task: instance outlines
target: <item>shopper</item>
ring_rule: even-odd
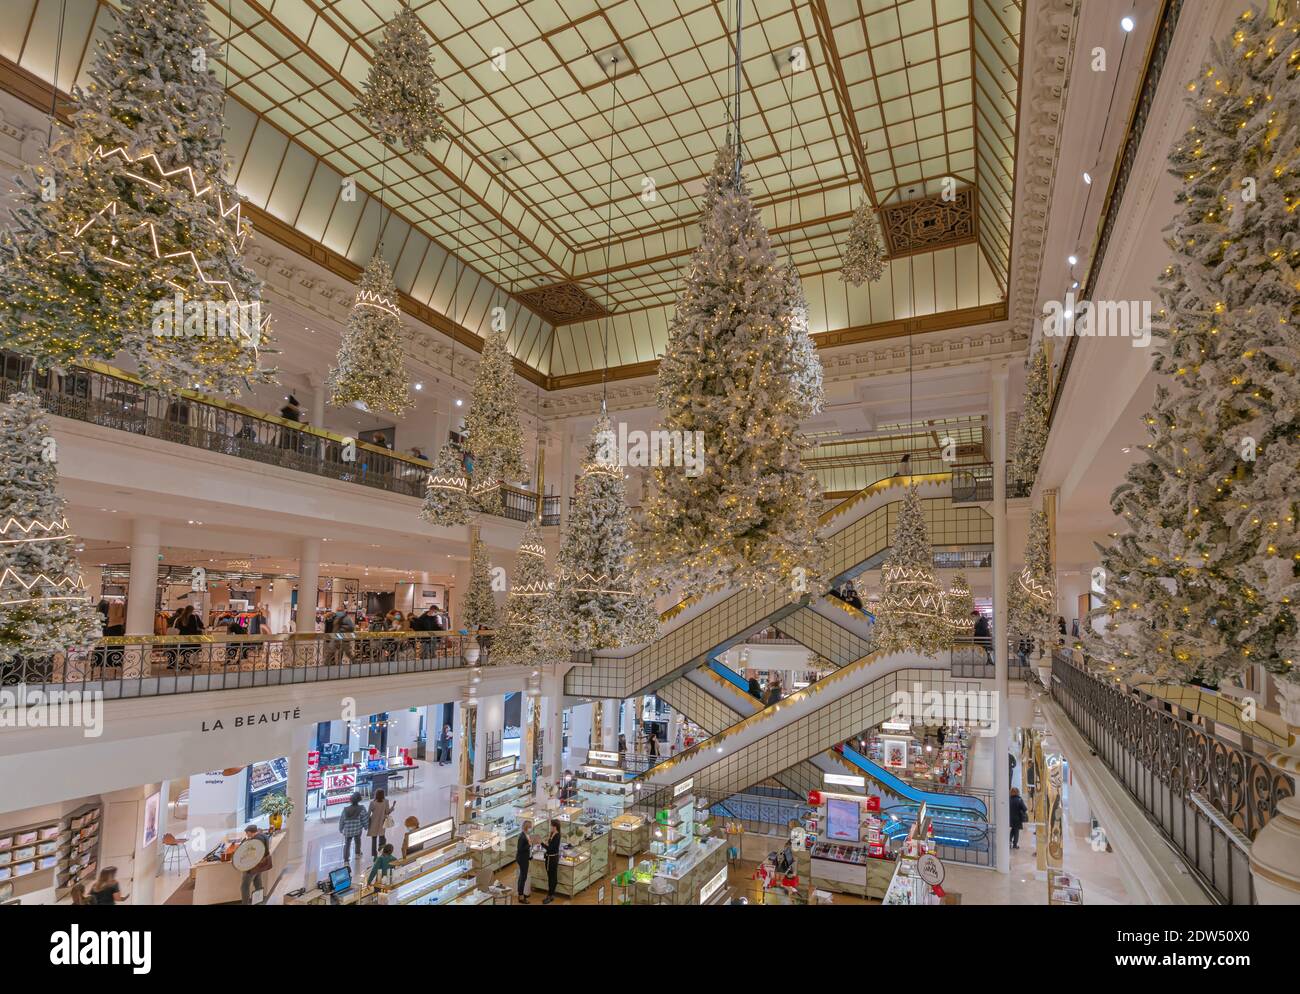
[[[370,803],[368,813],[368,832],[371,842],[372,856],[376,856],[380,848],[386,844],[385,834],[387,829],[393,826],[392,812],[397,804],[386,799],[386,792],[382,789],[377,789]]]
[[[88,903],[94,905],[110,905],[127,901],[127,897],[120,893],[120,887],[116,878],[117,870],[116,866],[108,866],[101,869],[97,879],[91,890]]]
[[[551,829],[545,845],[545,865],[547,874],[548,892],[542,904],[551,904],[554,898],[558,882],[558,873],[561,838],[560,821],[552,819],[551,824]]]
[[[518,868],[517,895],[519,903],[528,904],[528,878],[531,856],[532,840],[530,835],[533,824],[531,820],[525,820],[522,825],[517,843],[516,862]]]
[[[618,739],[618,751],[620,758],[620,765],[622,765],[623,759],[627,751],[627,745],[626,734],[620,732]]]
[[[1027,808],[1017,788],[1012,787],[1010,791],[1010,801],[1009,820],[1011,849],[1018,849],[1018,840],[1020,831],[1027,820],[1028,816]]]
[[[89,902],[86,895],[84,883],[74,883],[69,890],[69,896],[71,903],[76,906],[87,905]]]
[[[439,749],[439,765],[442,766],[448,765],[451,761],[452,755],[452,725],[446,724],[443,729]]]
[[[765,706],[771,706],[779,702],[782,697],[782,688],[779,676],[774,675],[769,683],[767,694],[764,700]]]
[[[240,891],[242,905],[250,905],[252,901],[252,892],[263,890],[263,874],[272,868],[269,836],[252,823],[245,827],[244,832],[246,840],[259,839],[264,847],[264,855],[262,859],[255,867],[241,874]]]
[[[748,683],[747,693],[761,703],[764,695],[760,684],[756,676],[750,676]]]
[[[980,611],[972,611],[971,615],[975,620],[973,632],[974,641],[985,649],[987,663],[992,661],[991,644],[992,639],[990,625],[988,620]]]
[[[367,877],[367,885],[372,885],[376,877],[391,871],[392,867],[396,865],[397,861],[392,844],[385,844],[381,851],[372,864]]]
[[[340,815],[339,830],[344,840],[344,859],[346,863],[349,859],[353,841],[355,840],[356,858],[361,858],[361,837],[369,821],[369,815],[366,808],[362,806],[360,793],[352,793],[348,807],[344,808]]]
[[[412,815],[407,817],[404,821],[405,832],[402,844],[402,854],[403,858],[409,855],[409,835],[420,828],[420,823],[417,817]]]
[[[657,758],[659,753],[657,733],[652,730],[650,734],[648,745],[648,755],[651,757]]]

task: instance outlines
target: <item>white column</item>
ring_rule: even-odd
[[[304,538],[300,555],[296,627],[297,633],[314,633],[318,592],[320,564],[320,540],[315,538]]]
[[[640,697],[624,699],[623,703],[623,711],[621,732],[625,737],[628,752],[634,752],[636,743],[636,733],[638,725],[638,709],[640,705]]]
[[[160,523],[156,517],[138,517],[133,522],[125,632],[126,635],[152,635],[157,593],[158,569],[158,557],[160,549]]]
[[[602,712],[602,740],[599,744],[599,748],[608,751],[616,751],[618,739],[618,701],[613,699],[607,699],[601,702]]]
[[[1009,819],[1010,772],[1008,758],[1010,746],[1008,684],[1008,639],[1007,612],[1009,560],[1005,473],[1007,451],[1006,418],[1008,370],[1005,359],[994,364],[991,377],[991,426],[993,438],[993,502],[991,510],[994,527],[993,573],[994,585],[992,633],[994,642],[995,680],[998,707],[994,764],[994,815],[996,840],[996,870],[1001,873],[1009,873],[1010,854]]]
[[[545,739],[543,755],[543,777],[550,782],[555,782],[563,772],[562,744],[563,730],[563,696],[562,677],[552,674],[548,674],[543,677]]]
[[[592,703],[583,703],[573,707],[570,714],[569,759],[570,766],[575,766],[585,761],[587,753],[590,747],[590,739],[592,728]]]
[[[309,724],[294,728],[291,739],[291,750],[288,759],[288,772],[287,795],[293,804],[294,810],[285,821],[286,843],[288,847],[288,864],[300,864],[304,857],[307,796],[307,754],[312,744],[315,725]]]
[[[671,755],[675,752],[678,732],[680,725],[681,718],[680,713],[674,709],[670,709],[667,731],[667,741],[661,748],[661,754],[667,755]],[[786,686],[790,686],[787,680]]]
[[[312,383],[311,408],[308,422],[315,428],[324,428],[324,424],[326,400],[326,388],[323,383],[319,384]]]
[[[504,695],[497,694],[480,698],[478,706],[478,717],[476,725],[474,766],[473,775],[475,781],[485,779],[488,759],[488,743],[490,735],[499,738],[504,728]]]

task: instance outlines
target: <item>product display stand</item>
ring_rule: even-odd
[[[566,809],[557,818],[561,823],[561,845],[557,881],[557,893],[571,897],[602,880],[609,868],[611,833],[607,825],[584,824],[577,809]],[[531,888],[534,893],[545,893],[548,886],[545,862],[541,847],[534,847],[529,876]]]
[[[1081,882],[1072,874],[1049,868],[1047,875],[1049,905],[1083,905]]]
[[[515,844],[523,821],[530,817],[537,824],[533,808],[532,785],[527,773],[518,767],[519,757],[512,756],[490,761],[485,778],[470,785],[467,790],[461,831],[477,872],[495,872],[515,860]]]
[[[421,848],[398,862],[390,871],[380,877],[373,889],[378,904],[435,906],[446,905],[481,904],[490,900],[490,895],[476,889],[474,861],[464,840],[452,838],[454,827],[451,818],[428,827],[428,837],[420,839]]]
[[[650,827],[650,860],[643,860],[633,872],[636,883],[636,903],[679,905],[699,904],[702,888],[726,868],[726,844],[724,839],[713,837],[707,802],[694,798],[689,780],[678,786],[678,793],[667,807],[659,811]]]

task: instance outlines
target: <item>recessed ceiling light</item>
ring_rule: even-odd
[[[1067,259],[1068,263],[1072,266],[1076,264],[1078,260],[1076,256],[1072,254]]]
[[[1135,27],[1135,20],[1130,16],[1126,16],[1121,19],[1120,24],[1121,28],[1127,33],[1133,31]]]
[[[412,385],[416,391],[421,391],[423,388],[423,382],[417,382]]]
[[[1092,178],[1090,173],[1084,170],[1083,175],[1083,179],[1086,184],[1091,185],[1092,181]]]
[[[455,405],[458,407],[462,406],[463,402],[463,400],[459,398],[458,397],[455,401]]]
[[[1131,446],[1124,446],[1121,451],[1126,454],[1131,452]]]
[[[1077,281],[1073,281],[1071,285],[1071,289],[1078,289],[1080,283],[1076,280]]]

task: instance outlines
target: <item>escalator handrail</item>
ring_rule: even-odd
[[[908,783],[878,764],[859,753],[850,746],[844,744],[842,752],[846,759],[895,794],[915,803],[923,802],[930,808],[977,811],[987,821],[987,807],[979,798],[964,794],[950,794],[925,791]],[[968,803],[953,803],[960,800]]]

